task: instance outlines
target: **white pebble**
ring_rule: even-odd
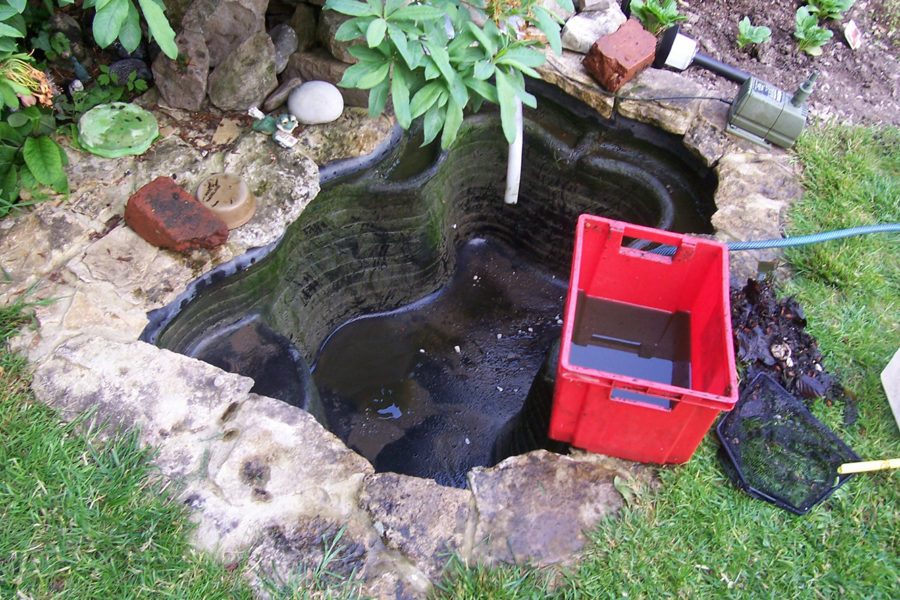
[[[497,390],[500,392],[504,391],[502,390],[504,389],[500,386],[497,386]]]
[[[471,443],[469,438],[467,436],[465,439],[465,443],[466,445],[470,445]]]
[[[502,334],[500,333],[496,334],[497,341],[498,339],[499,341],[502,337]]]
[[[423,354],[425,353],[425,349],[420,347],[419,352]]]
[[[456,345],[454,348],[455,352],[459,354],[460,352],[461,354],[461,350],[460,346]]]

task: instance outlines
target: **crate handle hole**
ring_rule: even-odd
[[[637,404],[651,408],[670,411],[674,408],[674,402],[670,399],[619,388],[613,388],[610,396],[611,400],[633,404]]]

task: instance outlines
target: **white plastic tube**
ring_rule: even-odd
[[[523,148],[523,112],[521,100],[518,98],[515,99],[515,116],[516,136],[513,142],[509,146],[506,187],[504,199],[506,204],[517,204],[518,198],[521,175]]]

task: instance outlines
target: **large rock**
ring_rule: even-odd
[[[375,118],[369,118],[367,110],[357,107],[350,107],[345,109],[340,119],[325,125],[303,127],[301,131],[295,133],[299,141],[298,148],[320,166],[336,160],[369,155],[385,147],[389,143],[394,125],[394,121],[387,113]]]
[[[224,243],[228,236],[228,229],[226,224],[170,178],[166,177],[159,177],[141,188],[130,198],[126,206],[124,217],[127,224],[150,244],[163,248],[184,252],[199,248],[213,248]]]
[[[219,109],[245,111],[252,106],[258,106],[278,85],[275,69],[275,50],[271,38],[264,32],[259,32],[246,40],[231,53],[219,66],[214,69],[209,78],[209,99]]]
[[[298,38],[296,33],[290,25],[286,24],[282,24],[274,27],[269,33],[275,49],[275,61],[276,73],[281,73],[286,68],[289,56],[298,50]]]
[[[298,76],[306,81],[321,80],[337,85],[350,65],[334,58],[322,49],[309,52],[298,52],[291,56],[284,74],[285,78]],[[362,90],[354,88],[340,88],[346,106],[368,107],[368,90]]]
[[[291,114],[302,124],[321,124],[331,122],[339,118],[343,110],[343,99],[337,87],[327,81],[308,81],[291,91],[288,100],[288,108]]]
[[[617,108],[621,115],[630,118],[654,125],[677,135],[683,135],[688,131],[697,115],[701,101],[693,98],[704,95],[704,88],[690,80],[682,74],[666,70],[649,68],[640,73],[636,79],[623,87],[620,93],[620,101]]]
[[[267,113],[276,110],[286,103],[292,90],[303,84],[303,79],[299,77],[292,77],[286,79],[267,97],[262,106],[262,110]]]
[[[616,1],[607,0],[606,4],[599,4],[595,5],[597,9],[574,16],[567,21],[562,31],[562,46],[567,49],[584,54],[588,52],[593,44],[602,37],[614,33],[627,19]]]
[[[170,106],[187,110],[199,110],[206,96],[210,64],[209,55],[204,36],[198,32],[184,31],[175,38],[180,55],[174,61],[160,53],[152,65],[154,79],[163,101]]]
[[[311,5],[302,3],[297,5],[290,22],[291,27],[293,28],[297,36],[298,42],[298,50],[302,52],[310,48],[315,45],[316,41],[317,22],[316,11]]]
[[[618,512],[625,503],[613,484],[616,474],[627,478],[630,474],[624,462],[597,456],[582,455],[575,457],[557,455],[542,450],[507,459],[492,469],[476,468],[468,473],[470,487],[475,497],[476,526],[474,556],[488,563],[499,562],[541,566],[568,561],[582,548],[587,539],[584,532],[593,528],[601,520]]]
[[[349,53],[349,46],[360,44],[360,40],[353,40],[345,42],[335,40],[335,34],[338,28],[352,17],[328,10],[323,10],[320,16],[317,31],[317,36],[319,41],[328,51],[333,57],[347,64],[353,64],[357,62],[357,59]]]
[[[615,100],[613,95],[599,88],[583,66],[582,61],[584,57],[580,54],[565,50],[559,56],[549,50],[545,52],[546,60],[545,64],[537,68],[543,80],[557,87],[591,107],[604,117],[609,119],[612,115]]]
[[[187,10],[182,21],[182,30],[203,33],[209,50],[210,66],[215,67],[225,60],[233,51],[247,39],[265,28],[265,12],[269,0],[195,0]]]
[[[467,491],[440,486],[432,480],[390,473],[382,473],[367,476],[359,503],[371,516],[376,528],[382,531],[382,538],[387,546],[409,557],[420,568],[424,569],[433,580],[437,580],[451,555],[462,553],[471,512],[471,494]]]

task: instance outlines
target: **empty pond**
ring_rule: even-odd
[[[201,278],[174,304],[154,313],[143,339],[255,379],[254,391],[303,407],[379,470],[428,477],[446,485],[465,486],[465,473],[474,466],[493,464],[511,454],[547,445],[541,416],[549,410],[551,350],[559,335],[576,219],[583,212],[681,232],[709,233],[715,177],[694,163],[676,138],[637,123],[608,124],[578,102],[547,90],[539,97],[539,110],[526,112],[525,156],[519,204],[504,205],[506,146],[496,112],[467,118],[452,149],[420,148],[413,133],[367,164],[340,165],[323,170],[323,188],[274,249],[258,250]]]

